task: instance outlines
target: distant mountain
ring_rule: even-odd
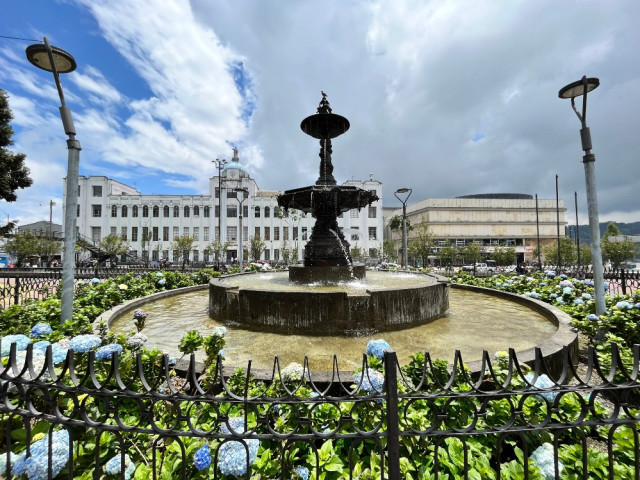
[[[640,235],[640,222],[626,223],[621,223],[615,222],[623,235]],[[579,239],[581,243],[590,243],[590,232],[589,225],[579,225],[578,229],[579,235]],[[575,238],[575,225],[570,225],[566,227],[566,235]],[[603,236],[606,231],[607,227],[610,222],[602,222],[599,224],[600,228],[600,235]]]

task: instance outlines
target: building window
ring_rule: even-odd
[[[194,227],[193,230],[193,237],[196,241],[200,241],[199,234],[199,227]]]
[[[138,217],[138,206],[136,205],[135,204],[132,208],[132,217]]]
[[[174,226],[173,229],[173,240],[175,240],[179,235],[179,227]]]
[[[256,238],[260,238],[260,227],[255,227],[254,230],[254,235]]]
[[[228,205],[227,208],[227,217],[236,217],[238,216],[237,205]]]
[[[80,197],[81,193],[81,187],[82,186],[78,185],[77,194],[78,197]]]
[[[174,218],[178,218],[179,216],[179,206],[175,205],[173,209],[173,216]]]
[[[142,209],[142,217],[149,217],[149,207],[146,205],[144,205]]]
[[[269,218],[270,216],[270,207],[266,206],[264,210],[264,214],[265,218]]]
[[[189,206],[185,206],[184,209],[184,216],[185,218],[190,216],[190,210]]]
[[[203,241],[205,242],[209,242],[210,240],[210,227],[203,227]]]
[[[121,227],[121,239],[125,241],[127,241],[127,227]]]
[[[377,210],[375,206],[369,206],[368,209],[368,218],[376,218],[377,214]]]
[[[173,250],[173,252],[172,257],[173,261],[179,261],[180,259],[179,250]]]
[[[220,198],[220,189],[217,187],[215,187],[215,197],[216,199]]]
[[[370,248],[369,251],[369,257],[372,258],[377,258],[378,256],[378,250],[375,248]]]
[[[163,208],[163,216],[166,218],[170,217],[170,209],[168,205],[165,205]]]
[[[228,226],[227,229],[227,241],[232,242],[236,242],[237,240],[237,227],[233,226]]]
[[[296,241],[298,240],[298,227],[293,227],[293,240]]]
[[[150,239],[149,232],[149,228],[147,227],[143,227],[142,230],[142,242],[148,242]]]
[[[279,241],[280,239],[280,227],[274,227],[274,239],[275,241]]]
[[[167,226],[163,227],[163,241],[169,241],[169,227],[165,227]]]
[[[248,239],[248,228],[247,226],[243,226],[242,235],[243,235],[243,239]]]
[[[358,218],[358,213],[360,212],[356,209],[352,209],[350,212],[350,218]]]
[[[116,205],[112,205],[111,208],[111,217],[117,217],[117,207]]]
[[[214,229],[215,239],[219,241],[221,240],[220,237],[220,231],[219,227],[216,226]]]
[[[227,189],[227,193],[226,197],[229,199],[230,198],[235,199],[237,198],[237,194],[234,189]]]
[[[220,216],[220,206],[218,205],[217,204],[214,208],[214,214],[215,218],[219,218]]]
[[[245,205],[243,207],[243,215],[246,219],[248,216],[248,207],[249,206]]]
[[[159,251],[157,250],[153,250],[152,253],[152,261],[158,261],[159,259]]]
[[[264,260],[266,261],[270,261],[270,251],[269,249],[265,249],[264,252]]]
[[[359,239],[359,227],[352,227],[351,230],[351,240],[354,241],[358,241]]]
[[[92,188],[93,197],[102,197],[102,186],[98,186],[94,185]]]
[[[289,227],[283,227],[283,240],[285,241],[289,240]]]
[[[194,262],[198,262],[199,260],[199,251],[197,250],[193,250],[193,260]]]
[[[152,216],[155,218],[158,218],[159,216],[159,206],[155,205],[157,206],[153,206],[152,212]]]
[[[78,204],[77,207],[77,217],[80,217],[80,204]]]
[[[368,231],[369,233],[369,240],[377,240],[377,231],[376,227],[369,227]]]
[[[131,241],[133,242],[137,242],[138,240],[138,227],[132,227],[131,234]]]
[[[190,230],[189,232],[189,227],[183,227],[183,236],[189,236]]]
[[[268,227],[264,227],[264,240],[269,241],[270,239],[270,228]]]
[[[100,241],[101,237],[101,227],[93,227],[91,228],[92,232],[92,240],[96,242]]]
[[[274,218],[280,218],[281,216],[281,210],[279,206],[275,206],[274,209]]]
[[[194,206],[193,209],[193,216],[195,217],[199,217],[200,211],[199,206]]]
[[[307,240],[307,227],[302,227],[302,240],[305,241]]]
[[[164,259],[168,260],[169,256],[169,251],[167,250],[163,250],[163,259]]]
[[[110,236],[115,236],[117,235],[117,231],[115,226],[111,226],[113,227],[110,227]]]
[[[123,205],[121,211],[121,216],[123,217],[127,217],[128,215],[128,207],[125,205]]]
[[[205,205],[203,214],[205,218],[209,218],[210,216],[210,207]]]
[[[260,207],[258,206],[256,206],[254,210],[255,210],[255,218],[259,218],[260,216]]]
[[[276,261],[276,262],[280,260],[280,250],[278,249],[274,249],[274,261]]]
[[[102,211],[102,206],[100,205],[92,205],[92,216],[95,217],[101,217]]]
[[[157,227],[153,227],[152,230],[152,240],[154,241],[158,241],[159,239],[159,228]]]

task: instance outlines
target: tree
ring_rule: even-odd
[[[436,254],[439,260],[441,266],[444,265],[451,265],[455,263],[459,255],[459,249],[454,245],[452,241],[449,241],[447,245],[441,249]]]
[[[502,266],[510,265],[514,264],[517,258],[516,251],[514,247],[499,247],[495,249],[492,257],[496,262],[497,265]]]
[[[259,260],[266,246],[266,242],[265,242],[258,236],[251,236],[249,243],[249,252],[250,258],[254,261]]]
[[[462,253],[465,259],[471,263],[474,264],[480,260],[482,253],[482,248],[480,244],[473,242],[465,246]]]
[[[383,241],[383,258],[386,262],[387,261],[391,259],[396,260],[397,252],[395,247],[395,243],[391,240],[387,239],[384,240]]]
[[[125,240],[122,239],[122,237],[115,234],[111,234],[101,239],[98,243],[99,248],[104,251],[105,255],[112,257],[126,253],[128,245]]]
[[[291,258],[291,248],[289,248],[288,241],[285,239],[282,244],[281,251],[281,256],[282,260],[285,265],[289,265]]]
[[[402,227],[402,216],[397,215],[393,217],[392,217],[390,221],[389,226],[392,231],[401,231]],[[406,222],[407,231],[411,231],[413,230],[413,226],[412,226],[410,221],[407,217]]]
[[[574,265],[577,261],[577,249],[575,243],[569,238],[565,237],[560,239],[560,256],[562,265]],[[557,263],[558,254],[557,243],[555,242],[542,249],[545,260],[545,263],[549,263],[553,264]]]
[[[16,266],[19,267],[29,258],[39,255],[41,246],[39,238],[29,231],[25,231],[16,234],[9,240],[5,244],[4,249],[8,254],[16,259]]]
[[[614,222],[610,222],[604,235],[601,244],[603,260],[611,262],[613,268],[615,269],[619,268],[625,262],[634,258],[637,252],[637,246],[629,237],[625,237],[620,241],[611,237],[618,237],[622,236],[621,232]]]
[[[363,254],[362,249],[357,245],[355,245],[350,248],[350,254],[352,258],[353,261],[362,261],[363,257]]]
[[[428,231],[428,223],[423,223],[419,225],[419,229],[416,237],[409,243],[408,247],[409,253],[412,257],[421,259],[421,265],[424,267],[428,262],[428,256],[432,253],[433,243],[432,235]]]
[[[60,253],[61,247],[60,241],[51,238],[45,237],[41,237],[39,240],[39,254],[46,258],[48,263],[51,261],[51,257],[56,254]]]
[[[195,238],[188,235],[184,235],[173,238],[172,248],[174,251],[178,251],[178,255],[182,260],[182,268],[184,268],[189,259],[189,255],[195,242]]]
[[[0,89],[0,198],[8,202],[16,201],[17,197],[15,193],[16,190],[26,188],[32,185],[32,180],[29,175],[30,171],[25,165],[25,161],[26,155],[21,153],[13,153],[7,148],[13,145],[12,137],[14,132],[9,122],[13,119],[13,115],[9,107],[7,94],[4,90]]]
[[[221,243],[219,240],[214,240],[216,241],[211,242],[208,248],[212,254],[213,253],[217,262],[221,260],[223,253],[227,251],[227,249],[230,245],[230,242]]]

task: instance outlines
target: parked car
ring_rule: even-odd
[[[473,264],[467,265],[463,265],[462,268],[463,271],[468,271],[473,272],[475,269],[475,272],[491,272],[495,271],[493,266],[489,266],[485,263],[475,263],[475,265]]]

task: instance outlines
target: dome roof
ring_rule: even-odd
[[[231,161],[226,165],[222,171],[222,175],[231,171],[239,171],[238,175],[241,177],[245,176],[249,177],[249,173],[246,168],[246,167],[241,164],[238,157],[234,156]]]

